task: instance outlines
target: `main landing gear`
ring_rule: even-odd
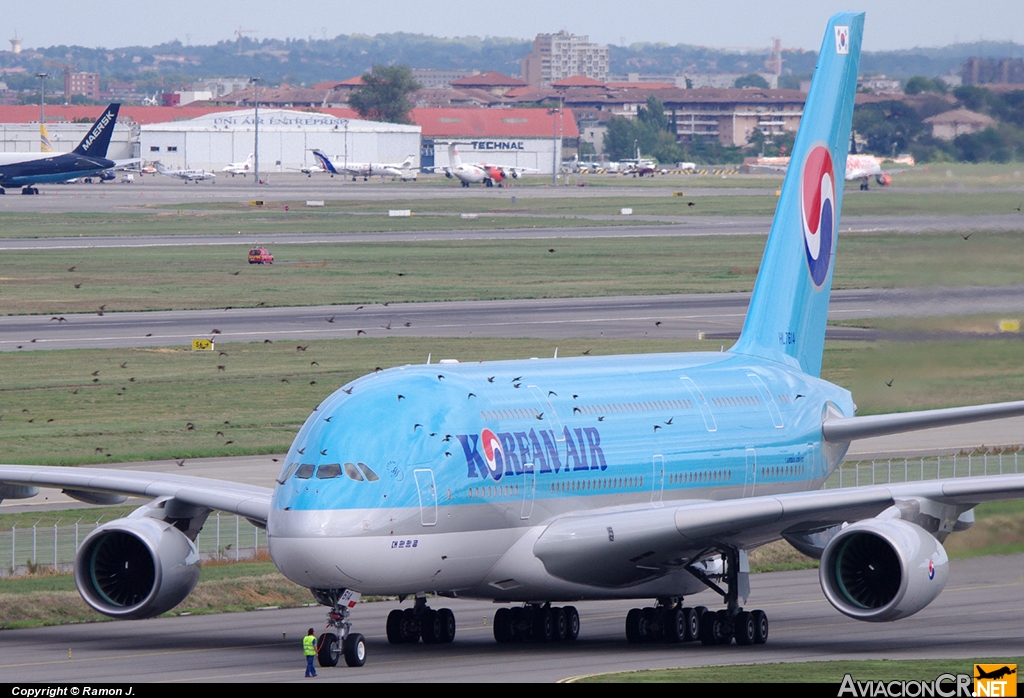
[[[39,195],[39,190],[35,187],[31,186],[27,186],[22,188],[21,193],[23,195]]]
[[[422,638],[425,644],[449,643],[453,641],[456,633],[456,623],[454,613],[446,607],[436,611],[427,606],[425,597],[417,596],[413,608],[392,610],[386,621],[386,632],[388,640],[391,644],[400,644],[415,643]]]
[[[769,626],[766,614],[762,610],[744,611],[739,605],[740,597],[746,598],[749,594],[748,566],[745,551],[732,548],[723,551],[724,571],[720,574],[709,574],[706,567],[694,564],[687,566],[687,571],[724,598],[727,608],[716,612],[702,607],[691,608],[683,607],[681,598],[659,599],[656,606],[642,609],[633,609],[626,615],[626,639],[631,643],[658,641],[674,643],[698,640],[705,646],[730,644],[734,638],[738,645],[764,644],[768,639]],[[726,582],[727,590],[723,590],[713,578]]]
[[[497,643],[528,642],[546,643],[551,642],[570,642],[577,639],[580,626],[579,615],[576,607],[552,607],[550,603],[534,603],[519,607],[497,609],[493,622],[494,636]]]
[[[358,601],[358,594],[354,594],[343,589],[321,590],[314,588],[313,593],[318,602],[331,607],[327,614],[327,626],[336,632],[327,631],[319,636],[317,644],[317,656],[320,667],[335,667],[343,655],[347,666],[360,667],[365,664],[367,651],[364,635],[351,632],[351,622],[347,620],[350,612],[349,604]]]

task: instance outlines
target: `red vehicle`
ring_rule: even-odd
[[[264,247],[254,247],[249,250],[248,257],[249,264],[273,264],[274,258],[272,254]]]

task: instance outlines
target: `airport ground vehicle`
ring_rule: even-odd
[[[248,260],[249,264],[273,264],[274,258],[272,254],[264,247],[258,246],[250,249],[248,253]]]

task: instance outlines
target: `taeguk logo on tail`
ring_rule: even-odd
[[[834,179],[834,168],[830,150],[825,146],[820,144],[812,147],[805,159],[801,177],[801,214],[805,253],[811,277],[816,288],[821,288],[828,273],[835,236],[836,214],[836,197]]]

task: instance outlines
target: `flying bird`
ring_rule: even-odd
[[[691,201],[687,203],[688,207],[693,207],[695,206],[695,202]]]
[[[224,371],[226,370],[226,366],[222,365],[218,365],[217,367],[218,371]]]
[[[488,377],[487,380],[489,383],[493,383],[496,377],[497,376],[490,376],[492,377]]]
[[[314,360],[315,361],[311,361],[310,365],[312,366],[314,365],[319,366],[318,362]]]
[[[212,329],[210,333],[213,334],[221,334],[220,330],[215,328],[213,329]]]
[[[582,351],[582,355],[589,355],[591,352],[591,350],[589,349],[583,352]]]
[[[357,337],[360,335],[366,335],[367,333],[363,330],[357,330]]]
[[[350,395],[352,394],[353,387],[347,387],[349,388],[343,388],[343,392]]]
[[[439,381],[444,379],[444,378],[443,374],[439,374],[438,373],[437,378]]]
[[[185,463],[185,459],[181,459],[183,460],[175,460],[176,464],[180,467],[183,467]]]
[[[573,410],[573,414],[580,414],[582,413],[581,409],[577,406],[574,406]]]
[[[968,240],[973,234],[974,233],[970,233],[966,235],[960,234],[961,236],[964,240]]]
[[[299,352],[305,352],[309,345],[301,346],[302,345],[297,345],[296,347],[296,351]]]
[[[894,380],[895,379],[890,379],[890,380],[885,382],[885,383],[887,386],[888,387],[892,387]]]
[[[326,322],[331,323],[333,323],[336,316],[331,316],[331,317],[326,319]]]
[[[119,364],[122,369],[125,369],[127,366],[127,361],[124,362],[120,364]],[[223,355],[223,352],[222,353]]]
[[[665,422],[663,423],[667,425],[672,425],[674,418],[675,417],[671,417],[670,419]]]
[[[62,322],[66,322],[66,320],[64,317],[54,316],[49,319],[52,321],[57,320],[59,325]]]
[[[306,447],[304,447],[302,448],[297,450],[297,453],[300,455],[304,454]]]
[[[192,431],[195,429],[195,425],[188,421],[186,425],[187,431]]]
[[[326,455],[328,449],[324,449],[320,451],[320,455]]]
[[[469,392],[467,398],[467,399],[475,397],[477,397],[475,393]]]
[[[68,272],[74,272],[74,271],[76,268],[76,266],[73,266],[67,269]]]
[[[398,401],[405,399],[405,396],[401,394],[400,393],[397,397]]]
[[[78,284],[74,284],[74,288],[79,290],[82,284],[83,283],[76,283]]]
[[[333,417],[333,415],[324,419],[324,421],[329,423]]]

